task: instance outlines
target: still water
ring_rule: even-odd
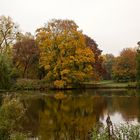
[[[140,91],[132,90],[86,90],[84,91],[76,90],[74,91],[57,91],[39,92],[26,92],[19,94],[24,104],[27,109],[26,117],[24,125],[24,129],[28,132],[31,132],[33,138],[39,138],[42,140],[86,140],[91,129],[97,124],[106,124],[106,118],[109,113],[111,120],[114,124],[127,123],[137,124],[140,123]]]

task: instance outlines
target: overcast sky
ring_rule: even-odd
[[[11,16],[14,21],[20,25],[20,27],[23,31],[30,32],[34,33],[37,28],[42,26],[48,21],[53,18],[60,19],[58,18],[65,19],[70,19],[74,20],[83,31],[86,34],[91,37],[96,41],[99,46],[99,48],[103,50],[103,53],[113,53],[114,55],[118,55],[120,51],[124,48],[129,47],[135,47],[137,42],[140,40],[140,0],[0,0],[0,15]]]

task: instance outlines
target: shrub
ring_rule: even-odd
[[[112,127],[110,130],[108,127],[96,128],[93,129],[91,139],[94,140],[136,140],[140,139],[140,125],[124,124],[122,124],[118,126],[112,125],[114,126],[112,130]]]
[[[23,138],[24,134],[22,134],[22,127],[21,123],[26,111],[23,105],[20,101],[19,98],[13,97],[14,98],[10,97],[12,96],[6,95],[4,98],[2,105],[0,109],[0,140],[17,140],[14,138],[18,137],[17,138],[19,137],[20,139],[18,140],[23,140],[20,138]]]
[[[6,56],[8,55],[0,54],[0,89],[6,89],[10,88],[11,76],[12,69],[11,68],[11,64],[8,57]]]
[[[13,88],[17,90],[26,90],[39,89],[39,84],[38,80],[26,79],[18,79],[14,85]]]

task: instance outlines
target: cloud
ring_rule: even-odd
[[[14,21],[19,23],[23,31],[34,32],[37,28],[41,26],[49,20],[53,18],[72,19],[80,26],[84,33],[94,38],[99,45],[100,48],[106,53],[112,53],[117,55],[121,50],[122,48],[127,47],[134,47],[137,42],[140,38],[140,10],[139,6],[140,4],[140,0],[84,0],[0,0],[0,13],[4,15],[8,15],[12,17]]]

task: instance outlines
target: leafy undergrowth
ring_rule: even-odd
[[[19,98],[10,96],[11,95],[5,95],[2,104],[0,108],[0,140],[25,140],[26,136],[22,131],[22,121],[25,115],[26,109],[25,109],[23,104],[21,103]]]
[[[17,90],[40,90],[48,88],[48,86],[43,80],[31,79],[18,79],[14,85],[13,84],[12,89]]]

